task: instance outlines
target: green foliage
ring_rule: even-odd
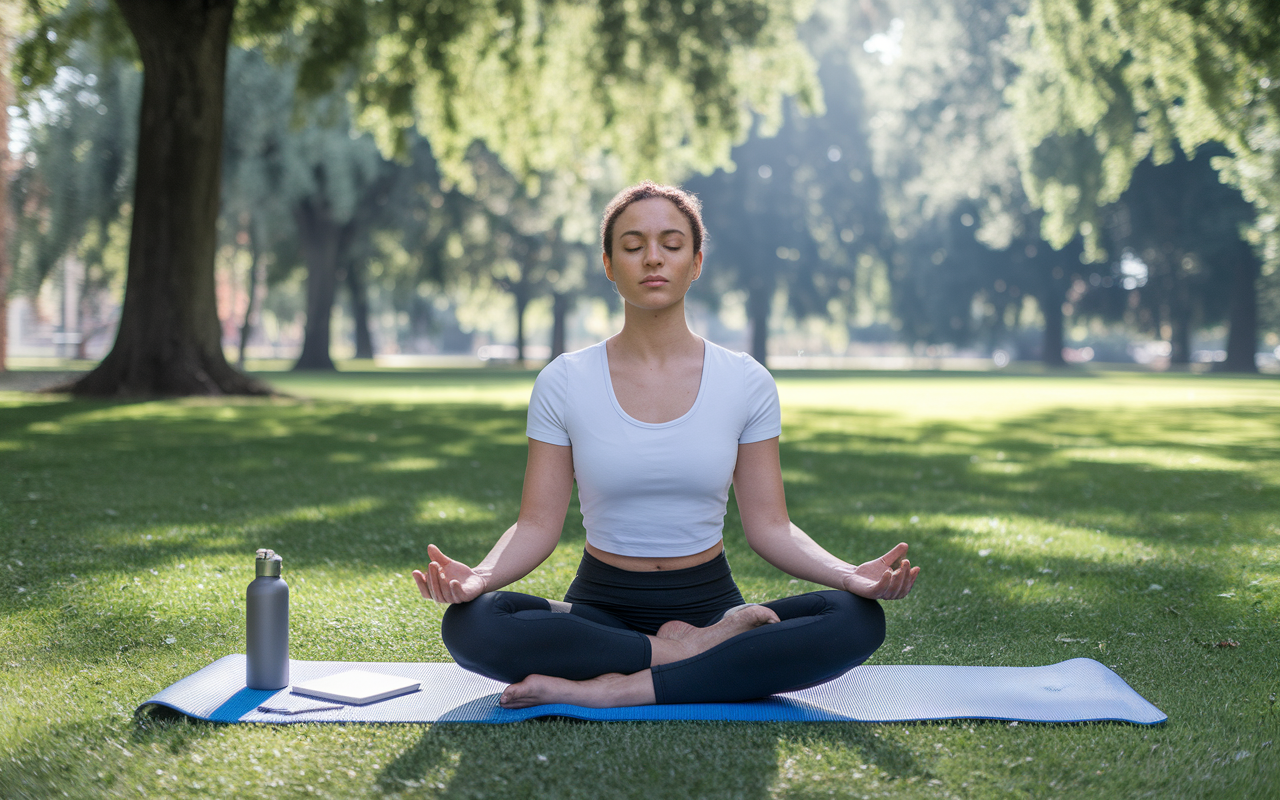
[[[1223,178],[1239,188],[1261,213],[1255,236],[1260,240],[1275,235],[1280,207],[1280,63],[1280,30],[1272,0],[1158,0],[1154,2],[1032,0],[1027,17],[1031,47],[1013,95],[1028,148],[1024,163],[1028,192],[1046,211],[1046,237],[1058,244],[1079,231],[1096,244],[1097,210],[1120,197],[1135,166],[1151,153],[1158,164],[1171,160],[1175,142],[1190,155],[1207,142],[1221,142],[1230,153],[1215,164]]]
[[[489,0],[473,3],[342,0],[320,4],[297,1],[281,3],[242,3],[237,16],[239,34],[272,47],[284,58],[300,57],[299,85],[314,95],[348,84],[353,74],[361,125],[375,133],[386,151],[404,153],[409,144],[406,133],[415,128],[430,140],[447,176],[468,186],[463,163],[472,143],[482,141],[520,178],[557,168],[575,169],[584,156],[610,151],[628,181],[639,174],[675,178],[695,167],[706,169],[726,162],[731,143],[745,135],[751,110],[779,118],[782,96],[792,94],[812,105],[816,88],[807,54],[795,39],[795,24],[807,11],[792,0],[707,0],[579,3],[554,0]]]
[[[103,63],[118,58],[132,60],[137,58],[136,48],[123,18],[110,0],[21,0],[22,10],[18,24],[17,34],[12,69],[20,103],[27,101],[33,93],[53,82],[59,67],[75,57],[73,52],[87,42]]]
[[[906,539],[923,574],[908,600],[886,604],[890,636],[871,663],[1029,665],[1090,656],[1108,665],[1170,716],[1165,725],[1021,725],[976,721],[905,725],[531,722],[510,726],[327,725],[231,726],[131,717],[135,705],[170,683],[243,646],[243,597],[256,547],[282,551],[293,600],[291,644],[297,659],[447,660],[438,632],[441,609],[420,599],[408,575],[431,540],[463,558],[479,558],[517,512],[526,450],[522,424],[533,372],[461,371],[271,376],[293,399],[229,402],[86,403],[50,396],[0,395],[0,682],[0,796],[291,797],[904,797],[1268,797],[1278,768],[1275,669],[1280,598],[1277,594],[1280,411],[1273,380],[1093,373],[1080,378],[802,373],[780,375],[785,434],[782,455],[791,518],[842,557],[856,558]],[[804,590],[747,551],[733,504],[725,528],[735,574],[749,600],[762,600]],[[519,588],[555,596],[570,583],[584,538],[575,504],[556,553]]]
[[[130,66],[87,44],[70,49],[50,84],[28,95],[17,126],[26,140],[24,158],[10,188],[16,228],[10,245],[16,267],[15,284],[18,291],[33,295],[66,255],[74,252],[84,263],[91,288],[108,286],[123,276],[124,259],[111,257],[113,232],[119,238],[121,223],[128,223],[137,137],[136,113],[141,91],[141,76]]]
[[[1158,167],[1150,157],[1135,167],[1127,190],[1103,214],[1108,242],[1112,244],[1114,272],[1122,273],[1122,259],[1137,257],[1147,269],[1142,285],[1128,299],[1128,320],[1137,329],[1158,333],[1163,326],[1172,327],[1173,363],[1187,363],[1192,329],[1226,321],[1232,269],[1238,261],[1257,258],[1238,234],[1254,221],[1254,209],[1234,188],[1222,184],[1209,162],[1222,150],[1220,145],[1205,145],[1195,159],[1188,159],[1175,144],[1172,159]]]

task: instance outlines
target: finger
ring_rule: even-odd
[[[867,596],[872,599],[884,598],[886,590],[892,580],[892,570],[885,570],[882,574],[880,578],[871,589]]]
[[[900,568],[893,570],[889,583],[885,588],[885,599],[896,599],[901,589],[905,573],[904,569]],[[908,563],[904,561],[903,564]]]
[[[908,580],[911,568],[910,561],[904,558],[899,569],[895,573],[895,579],[893,589],[893,599],[899,599],[905,595],[907,590]]]
[[[451,603],[461,603],[466,602],[466,598],[464,596],[461,583],[457,580],[451,580],[448,585]]]
[[[910,592],[920,571],[920,567],[913,567],[909,575],[907,585],[903,593],[904,597]]]
[[[430,581],[430,586],[433,599],[437,602],[443,603],[447,602],[444,598],[442,586],[442,569],[438,563],[432,562],[429,566],[428,574]]]
[[[430,592],[430,588],[426,576],[419,570],[414,570],[412,575],[420,593],[425,599],[432,599]]]
[[[897,562],[906,555],[908,548],[908,544],[904,542],[897,545],[887,553],[880,560],[892,567],[897,567]]]
[[[440,581],[442,602],[448,603],[452,603],[456,602],[454,591],[453,583],[442,575]]]
[[[453,561],[448,557],[434,544],[428,544],[428,551],[429,559],[437,563],[442,567]]]
[[[450,590],[450,582],[448,578],[445,574],[442,566],[437,565],[436,583],[439,602],[447,604],[453,602]]]
[[[428,564],[424,576],[427,586],[427,591],[432,601],[437,601],[437,597],[434,584],[435,563],[433,562]]]

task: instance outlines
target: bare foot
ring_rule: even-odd
[[[664,624],[651,639],[652,647],[651,667],[689,658],[704,652],[734,636],[763,625],[779,622],[776,612],[762,605],[750,604],[732,611],[719,622],[706,628],[700,628],[681,621],[671,621]]]
[[[645,670],[631,675],[611,673],[581,682],[541,675],[531,675],[522,681],[508,686],[500,698],[499,703],[503,708],[516,709],[545,704],[561,703],[598,708],[605,708],[654,704],[655,698],[650,670]]]

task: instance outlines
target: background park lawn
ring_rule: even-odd
[[[134,721],[133,708],[153,692],[243,646],[243,597],[258,546],[280,550],[292,592],[292,656],[303,659],[447,661],[437,632],[441,609],[420,600],[409,576],[431,540],[459,558],[474,562],[516,514],[525,452],[522,422],[533,372],[475,370],[268,377],[291,399],[110,403],[0,392],[0,797],[372,795],[468,797],[1264,797],[1280,783],[1280,629],[1280,385],[1273,379],[1092,373],[1073,376],[781,373],[784,469],[792,518],[840,557],[862,561],[905,539],[923,573],[910,599],[888,605],[889,638],[872,663],[1040,665],[1086,655],[1106,663],[1170,716],[1165,725],[849,724],[605,724],[552,721],[503,726],[223,726],[177,720]],[[783,576],[746,550],[732,503],[726,529],[730,558],[747,599],[761,600],[809,588]],[[518,589],[558,596],[570,582],[584,538],[575,504],[557,553]]]

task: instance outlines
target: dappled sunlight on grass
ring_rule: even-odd
[[[452,370],[434,370],[428,373],[405,372],[337,373],[273,373],[264,377],[279,391],[300,397],[322,400],[413,405],[424,403],[475,404],[524,409],[527,405],[536,371],[513,369],[457,369]]]
[[[1046,409],[1084,409],[1096,407],[1101,397],[1109,408],[1156,409],[1256,403],[1274,408],[1276,379],[1268,377],[1207,378],[1180,374],[1089,373],[1035,376],[989,374],[968,376],[938,372],[897,375],[880,372],[777,372],[783,409],[817,408],[856,409],[866,412],[884,412],[915,423],[935,419],[963,420],[970,425]]]
[[[384,461],[374,466],[375,471],[398,472],[408,472],[431,471],[439,468],[441,463],[438,459],[410,456]]]

